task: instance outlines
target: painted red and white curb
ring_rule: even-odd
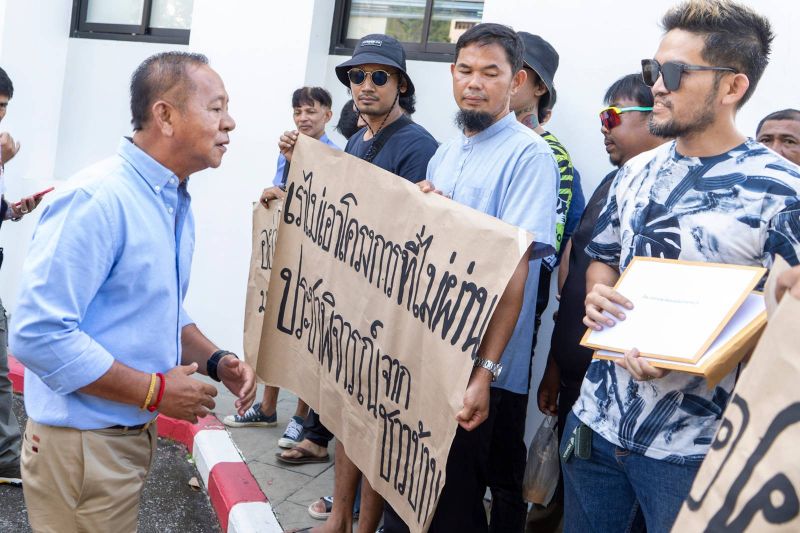
[[[222,531],[229,533],[278,533],[283,531],[277,520],[270,504],[224,426],[215,416],[210,415],[200,420],[195,424],[160,415],[157,420],[158,435],[183,443],[191,453],[208,492],[211,503],[219,519]],[[9,377],[16,392],[24,393],[24,366],[9,354]]]

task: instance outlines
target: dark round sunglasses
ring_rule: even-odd
[[[701,66],[703,65],[689,65],[676,62],[667,62],[662,65],[656,59],[641,59],[642,71],[642,78],[644,83],[651,87],[655,85],[659,77],[663,77],[663,83],[666,89],[671,92],[676,91],[679,89],[683,73],[687,71],[726,71],[738,74],[738,70],[731,67]]]
[[[382,70],[375,70],[370,72],[359,68],[352,68],[347,73],[349,81],[355,85],[360,85],[364,83],[369,76],[374,85],[378,87],[385,85],[391,76],[389,72]]]

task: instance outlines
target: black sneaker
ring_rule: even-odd
[[[254,403],[245,413],[242,417],[237,414],[227,416],[222,420],[226,426],[233,427],[273,427],[277,426],[277,411],[270,416],[263,414],[260,409],[260,403]]]
[[[16,486],[21,486],[22,484],[20,464],[17,460],[17,462],[5,465],[0,465],[0,484],[10,484]]]

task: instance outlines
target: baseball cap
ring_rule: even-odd
[[[355,48],[352,57],[348,60],[335,67],[336,75],[340,82],[349,88],[350,84],[347,73],[353,67],[372,63],[394,67],[401,72],[407,83],[407,90],[403,95],[410,96],[414,94],[414,86],[406,70],[406,53],[400,42],[394,38],[384,34],[371,34],[363,37]]]

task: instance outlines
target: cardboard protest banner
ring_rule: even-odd
[[[292,390],[319,413],[324,424],[338,437],[352,460],[413,531],[424,531],[429,524],[445,479],[447,460],[474,357],[497,304],[519,261],[533,239],[528,233],[436,194],[422,194],[415,185],[377,167],[302,135],[294,150],[282,215],[256,372],[265,382]]]
[[[260,202],[253,203],[253,214],[252,249],[249,274],[247,284],[243,338],[243,345],[245,360],[251,367],[256,368],[269,284],[277,239],[277,231],[282,202],[277,200],[270,202],[268,207],[264,207]]]
[[[800,330],[797,326],[797,319],[800,314],[800,302],[787,293],[770,316],[765,330],[750,360],[740,376],[717,433],[673,528],[674,533],[689,531],[722,531],[731,532],[754,531],[800,531],[800,501],[797,488],[800,484],[800,464],[796,457],[797,443],[800,439],[800,390],[797,385],[800,380]],[[779,257],[764,290],[768,300],[768,312],[774,306],[768,299],[774,292],[774,280],[780,271],[789,266]]]

